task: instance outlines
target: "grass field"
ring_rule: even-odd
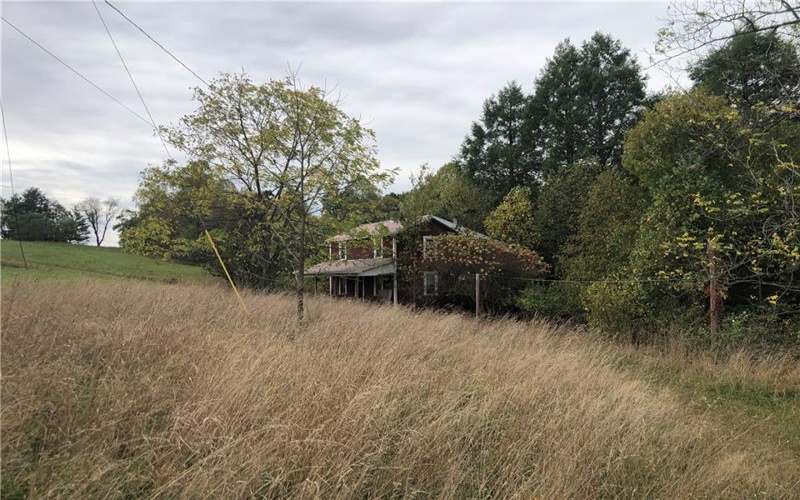
[[[218,280],[199,267],[156,260],[123,252],[117,248],[112,248],[44,242],[23,242],[23,249],[30,269],[25,269],[18,241],[0,241],[0,262],[2,281],[4,286],[19,277],[38,280],[76,280],[88,278],[108,280],[143,280],[176,283],[199,282],[210,283]]]
[[[309,299],[308,322],[298,329],[293,320],[293,304],[287,296],[246,293],[250,315],[244,315],[226,288],[98,281],[36,283],[24,280],[2,290],[2,498],[309,498],[797,498],[800,484],[800,368],[795,359],[776,357],[755,359],[743,353],[724,359],[688,354],[677,347],[663,351],[637,350],[603,341],[571,327],[535,322],[493,321],[320,298]]]

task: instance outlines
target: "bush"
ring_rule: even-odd
[[[639,332],[648,324],[647,294],[640,282],[615,282],[611,276],[610,281],[592,283],[587,287],[583,296],[583,303],[588,314],[589,323],[603,333],[613,338],[629,337],[632,341],[639,342]]]
[[[586,320],[584,308],[581,303],[581,297],[582,287],[578,285],[565,283],[555,283],[548,285],[534,285],[527,288],[516,298],[515,303],[523,312],[552,318],[571,319],[582,322]]]

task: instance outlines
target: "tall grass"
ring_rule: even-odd
[[[589,498],[792,497],[800,475],[797,455],[728,428],[702,412],[688,409],[673,392],[638,379],[618,367],[629,354],[565,328],[542,323],[476,321],[471,318],[312,298],[307,322],[300,330],[294,324],[290,297],[250,294],[246,299],[252,315],[243,315],[225,289],[141,284],[18,284],[5,290],[2,307],[2,479],[5,496],[27,493],[30,497],[175,498],[297,497],[350,498],[400,497],[475,498]]]

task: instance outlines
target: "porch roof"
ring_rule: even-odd
[[[371,276],[393,274],[396,269],[394,259],[390,258],[375,258],[371,259],[362,259],[340,260],[329,261],[316,264],[305,270],[306,276]]]

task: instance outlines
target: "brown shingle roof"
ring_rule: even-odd
[[[393,235],[402,231],[404,226],[401,222],[392,220],[384,221],[359,225],[348,232],[331,237],[327,239],[332,242],[363,238],[365,236],[376,236],[380,234]]]
[[[306,269],[305,274],[308,275],[356,275],[385,266],[392,266],[395,260],[391,258],[376,258],[374,259],[366,259],[336,260],[319,263]]]

